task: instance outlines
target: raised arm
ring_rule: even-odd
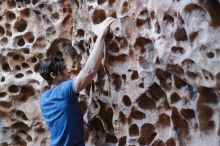
[[[108,17],[105,21],[100,24],[99,28],[100,30],[96,41],[93,49],[90,55],[87,60],[85,65],[78,75],[76,77],[74,83],[75,91],[78,92],[79,92],[85,88],[92,80],[98,70],[101,63],[101,61],[103,57],[104,51],[103,53],[104,47],[104,42],[105,36],[108,30],[110,25],[114,20],[114,18],[110,17]]]

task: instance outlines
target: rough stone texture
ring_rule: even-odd
[[[105,53],[105,58],[99,71],[90,86],[80,94],[80,103],[84,114],[86,142],[89,146],[95,145],[99,146],[118,145],[183,146],[218,146],[220,131],[219,124],[220,106],[219,102],[220,90],[220,1],[216,0],[95,0],[83,1],[79,0],[4,0],[0,3],[0,64],[0,145],[5,146],[10,145],[17,146],[40,146],[49,145],[49,133],[46,125],[42,120],[38,105],[39,95],[47,86],[39,75],[39,64],[46,56],[58,52],[62,52],[73,78],[83,66],[95,42],[99,24],[107,17],[111,16],[116,18],[116,22],[111,25],[110,31],[106,38]]]

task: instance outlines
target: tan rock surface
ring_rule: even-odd
[[[49,145],[50,137],[47,127],[41,116],[38,103],[40,94],[48,86],[39,75],[39,65],[45,57],[58,51],[62,52],[73,78],[83,66],[89,55],[96,39],[97,25],[109,16],[115,17],[116,21],[111,26],[110,31],[106,38],[106,46],[105,58],[91,85],[80,94],[80,103],[84,114],[86,142],[88,146],[140,145],[159,146],[219,146],[220,129],[219,124],[220,106],[219,101],[220,91],[220,0],[162,0],[83,0],[1,0],[0,5],[0,94],[0,145],[5,146],[40,146]]]

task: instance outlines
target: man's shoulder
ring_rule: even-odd
[[[51,89],[47,89],[49,90],[43,91],[40,95],[39,103],[41,107],[44,101],[44,99],[47,95],[47,92]]]

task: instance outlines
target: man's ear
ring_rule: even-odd
[[[54,72],[50,72],[50,76],[52,79],[56,78],[56,76]]]

